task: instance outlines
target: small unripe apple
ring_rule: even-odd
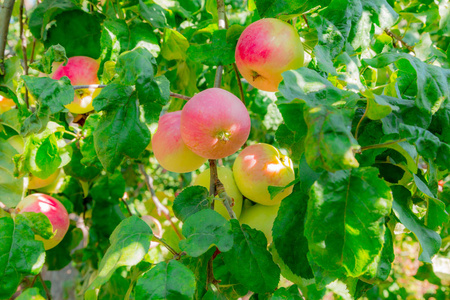
[[[249,114],[245,106],[240,99],[228,91],[218,88],[209,88],[197,94],[188,101],[182,110],[181,117],[181,136],[188,148],[198,155],[210,159],[217,159],[226,157],[236,152],[245,142],[249,136],[251,125]]]
[[[303,46],[297,31],[293,26],[283,21],[272,18],[268,18],[259,20],[249,25],[242,33],[239,39],[236,47],[235,56],[237,66],[241,74],[250,84],[256,88],[266,91],[274,92],[278,90],[278,86],[282,79],[282,73],[288,70],[299,68],[303,66],[304,55]]]
[[[58,200],[50,196],[43,194],[31,194],[26,197],[17,205],[16,210],[17,213],[30,212],[42,213],[47,216],[53,227],[53,232],[56,234],[50,239],[46,240],[39,236],[35,236],[35,239],[43,242],[45,250],[55,247],[64,237],[68,230],[70,221],[67,210],[65,208]]]
[[[55,182],[59,175],[61,171],[62,170],[58,169],[52,174],[46,178],[40,178],[31,174],[30,172],[29,177],[28,189],[37,189],[45,187]]]
[[[217,167],[218,177],[224,186],[225,192],[234,200],[234,204],[232,208],[238,219],[241,213],[243,202],[243,197],[236,184],[234,179],[232,170],[230,168],[223,166]],[[203,186],[209,190],[210,186],[210,169],[205,169],[202,173],[198,175],[193,184]],[[215,200],[214,206],[214,210],[221,214],[225,219],[230,219],[229,214],[221,201]]]
[[[53,74],[51,78],[59,80],[61,77],[66,76],[70,79],[72,85],[92,85],[99,84],[99,80],[97,74],[99,68],[99,64],[96,60],[89,57],[82,56],[70,57],[67,63],[65,66],[61,63]],[[77,114],[82,114],[93,110],[92,102],[95,97],[100,93],[100,89],[92,88],[87,89],[81,89],[75,90],[74,102],[64,106],[71,112]]]
[[[180,173],[190,172],[199,168],[202,164],[206,162],[206,159],[196,154],[189,149],[181,138],[180,125],[181,111],[167,113],[160,118],[158,124],[158,128],[151,141],[151,146],[154,153],[155,157],[162,167],[170,171]]]
[[[276,148],[268,144],[260,143],[247,147],[239,154],[234,163],[233,168],[233,172],[236,183],[242,194],[249,199],[260,204],[267,205],[277,205],[287,196],[292,192],[293,188],[292,186],[285,189],[274,197],[274,199],[270,199],[270,195],[268,189],[269,186],[273,186],[284,187],[294,180],[295,176],[291,159],[283,154]]]
[[[239,220],[241,224],[246,224],[255,229],[259,230],[263,232],[267,239],[269,244],[272,242],[272,229],[274,221],[278,213],[279,205],[267,206],[256,204],[243,210],[241,216]]]
[[[1,114],[15,107],[16,106],[15,102],[11,99],[4,97],[1,94],[0,97],[0,114]]]

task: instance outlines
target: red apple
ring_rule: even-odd
[[[72,85],[92,85],[99,84],[99,80],[97,74],[99,67],[99,63],[95,60],[89,57],[81,56],[77,56],[69,58],[69,59],[66,65],[60,64],[52,76],[53,79],[59,79],[64,76],[67,76],[70,80]],[[65,106],[70,112],[77,114],[82,114],[93,110],[92,101],[100,92],[100,89],[90,88],[88,89],[83,89],[75,90],[75,96],[73,102]]]
[[[242,33],[239,39],[236,47],[235,56],[237,66],[241,74],[250,84],[256,88],[266,91],[274,92],[278,90],[278,86],[282,79],[281,74],[287,70],[299,68],[303,66],[304,54],[302,45],[298,33],[294,27],[283,21],[272,18],[267,18],[255,22],[248,26]]]
[[[180,130],[180,125],[181,111],[167,113],[160,118],[158,124],[158,128],[151,141],[151,146],[154,153],[155,157],[162,167],[170,171],[180,173],[190,172],[199,168],[202,164],[206,162],[206,159],[196,154],[190,150],[182,140]]]
[[[267,205],[277,205],[287,196],[292,192],[293,188],[292,186],[277,194],[274,199],[270,199],[270,195],[268,191],[268,186],[275,186],[282,187],[287,185],[295,179],[292,161],[289,157],[282,155],[278,149],[268,144],[260,143],[247,147],[239,154],[234,163],[233,168],[233,172],[236,183],[242,194],[249,199],[260,204]]]
[[[50,196],[43,194],[31,194],[26,197],[17,205],[16,210],[17,213],[30,212],[42,213],[47,216],[53,227],[54,237],[48,240],[44,239],[39,236],[35,236],[36,240],[41,240],[44,244],[44,248],[47,250],[56,246],[64,237],[68,230],[70,221],[67,210],[65,208],[59,201]]]
[[[244,104],[236,96],[229,92],[219,88],[210,88],[199,93],[190,99],[182,109],[181,118],[181,136],[187,147],[200,156],[210,159],[217,159],[226,157],[236,152],[245,142],[249,136],[251,125],[249,114]]]

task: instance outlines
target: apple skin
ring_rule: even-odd
[[[43,241],[45,250],[55,247],[64,237],[68,230],[70,221],[67,210],[65,208],[59,201],[52,197],[44,194],[30,194],[26,197],[17,205],[16,210],[17,213],[30,212],[42,213],[46,215],[53,227],[54,237],[48,240],[44,239],[39,236],[35,236],[35,239]]]
[[[151,141],[151,147],[157,160],[163,168],[170,171],[180,173],[190,172],[199,168],[202,164],[206,162],[206,159],[197,155],[188,148],[181,137],[180,129],[181,111],[167,113],[160,118],[158,124],[158,128]]]
[[[252,206],[244,209],[239,220],[241,224],[246,224],[255,229],[259,230],[263,232],[267,239],[269,244],[273,241],[272,230],[273,224],[278,213],[279,205],[268,206],[257,204]]]
[[[278,90],[278,85],[283,79],[281,75],[285,71],[302,67],[304,59],[304,50],[298,33],[293,26],[283,21],[272,18],[268,18],[259,20],[249,25],[242,33],[239,39],[236,47],[235,56],[237,67],[244,78],[254,87],[264,91],[274,92]]]
[[[249,199],[257,203],[265,205],[277,205],[287,196],[293,191],[293,186],[287,188],[272,200],[268,191],[268,186],[285,186],[295,179],[295,175],[292,162],[290,158],[281,154],[278,149],[269,144],[259,143],[247,147],[239,154],[234,163],[233,168],[233,172],[236,183],[242,194]]]
[[[28,189],[37,189],[42,188],[48,186],[54,182],[58,177],[61,171],[62,170],[58,169],[52,174],[46,178],[40,178],[35,176],[30,173],[29,178]]]
[[[0,114],[4,113],[4,112],[8,111],[16,106],[15,102],[11,99],[4,97],[0,95]]]
[[[72,85],[88,85],[99,84],[99,80],[97,74],[99,68],[99,64],[96,60],[89,57],[82,56],[70,57],[66,65],[60,64],[53,73],[52,78],[59,80],[61,77],[66,76],[70,79]],[[75,90],[74,102],[64,106],[72,113],[81,114],[94,110],[92,103],[93,99],[100,93],[100,89],[91,88],[89,89],[85,89]]]
[[[237,186],[233,177],[233,173],[231,169],[225,166],[217,167],[218,177],[224,186],[227,195],[231,197],[234,201],[234,205],[232,208],[238,219],[241,214],[243,202],[243,197]],[[198,175],[193,184],[205,187],[209,192],[210,182],[210,169],[205,169],[202,173]],[[231,219],[224,205],[219,201],[215,200],[214,206],[214,210],[219,213],[228,220]]]
[[[251,125],[249,114],[245,106],[240,99],[228,91],[218,88],[209,88],[197,94],[190,99],[182,109],[181,118],[181,136],[188,148],[198,155],[210,159],[218,159],[226,157],[236,152],[245,142],[249,136]]]

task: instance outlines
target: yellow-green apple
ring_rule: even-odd
[[[37,189],[45,187],[55,182],[58,177],[60,173],[60,169],[58,169],[52,174],[46,178],[40,178],[30,173],[29,178],[28,189]]]
[[[235,52],[235,57],[237,66],[241,74],[250,84],[256,88],[266,91],[274,92],[278,90],[278,86],[282,79],[282,73],[288,70],[299,68],[303,66],[304,55],[303,46],[297,31],[293,26],[283,21],[272,18],[268,18],[259,20],[249,25],[242,33],[238,41]]]
[[[241,224],[246,224],[253,228],[254,228],[263,232],[267,239],[269,244],[272,242],[272,229],[274,221],[278,213],[279,205],[267,206],[259,204],[256,204],[243,210],[241,216],[239,220]]]
[[[0,114],[1,114],[15,107],[16,106],[15,102],[11,99],[4,97],[1,94],[0,97]]]
[[[181,136],[187,147],[200,156],[210,159],[217,159],[226,157],[236,152],[245,142],[249,136],[251,125],[249,114],[244,104],[233,94],[225,90],[218,88],[209,88],[197,94],[190,99],[182,109],[181,118]]]
[[[43,241],[45,250],[53,248],[63,239],[68,230],[70,221],[67,210],[65,208],[58,200],[45,194],[40,194],[38,193],[29,195],[20,201],[16,208],[16,213],[31,212],[42,213],[46,215],[52,225],[54,234],[56,234],[50,239],[46,240],[39,236],[35,236],[35,239]]]
[[[239,154],[234,163],[233,168],[233,172],[236,183],[242,194],[249,199],[260,204],[267,205],[277,205],[287,196],[292,192],[293,187],[288,187],[271,199],[268,190],[268,186],[275,186],[282,187],[287,185],[294,180],[295,176],[291,159],[283,154],[276,148],[269,144],[259,143],[247,147]]]
[[[99,84],[99,80],[97,74],[99,68],[99,64],[96,60],[89,57],[82,56],[70,57],[66,65],[60,64],[54,72],[51,78],[59,80],[61,77],[66,76],[70,79],[72,85],[94,85]],[[82,114],[93,110],[92,102],[95,97],[100,93],[100,89],[92,88],[82,89],[75,90],[75,94],[73,102],[65,106],[70,112],[77,114]]]
[[[236,184],[234,179],[232,170],[229,167],[221,166],[217,167],[218,177],[224,186],[226,193],[234,200],[234,204],[232,208],[238,219],[241,213],[243,202],[243,197]],[[205,187],[209,190],[210,184],[210,169],[205,169],[202,173],[198,175],[194,182],[194,185],[199,185]],[[231,219],[224,205],[216,200],[214,204],[214,210],[221,214],[221,215],[227,219]]]
[[[182,140],[180,130],[180,125],[181,111],[177,111],[164,114],[159,120],[158,124],[158,128],[151,141],[152,149],[154,153],[155,157],[162,167],[170,171],[180,173],[190,172],[199,168],[202,164],[206,162],[206,159],[196,154],[190,150]]]

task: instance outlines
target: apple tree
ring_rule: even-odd
[[[63,285],[72,299],[374,299],[450,299],[450,263],[450,4],[448,0],[425,1],[359,0],[244,0],[58,0],[2,0],[0,10],[0,299],[63,299]],[[62,274],[74,274],[63,284]],[[408,265],[415,265],[413,272],[405,273]]]

